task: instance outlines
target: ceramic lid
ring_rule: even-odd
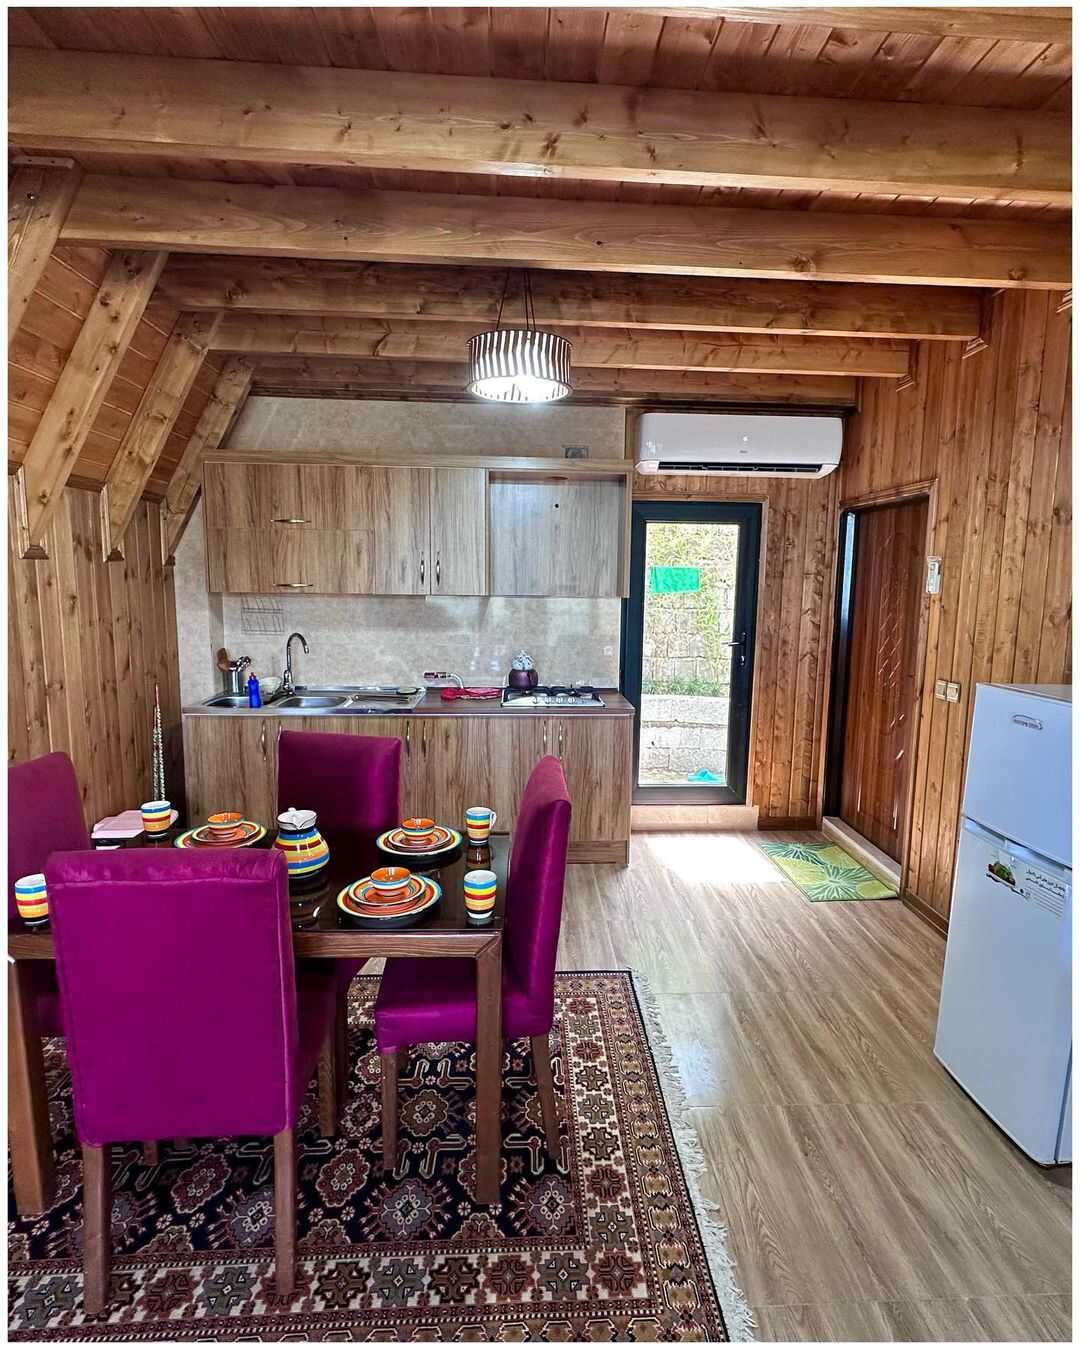
[[[309,829],[315,825],[317,817],[315,811],[290,807],[289,809],[279,814],[277,818],[280,827],[286,830],[299,831]]]

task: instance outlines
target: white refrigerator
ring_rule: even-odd
[[[1034,1160],[1045,1165],[1071,1161],[1071,686],[978,685],[976,696],[935,1047],[935,1056],[990,1117]]]

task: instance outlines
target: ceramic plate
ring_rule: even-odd
[[[369,905],[363,903],[353,893],[354,889],[362,883],[354,883],[338,893],[337,904],[353,923],[363,927],[380,928],[403,927],[411,925],[438,903],[442,893],[440,885],[432,879],[421,878],[421,894],[405,906]]]
[[[376,839],[376,846],[385,852],[406,856],[419,856],[428,857],[446,852],[459,847],[462,842],[462,836],[459,831],[443,826],[436,826],[433,841],[419,846],[409,842],[400,827],[385,832]]]
[[[249,846],[264,838],[267,832],[265,827],[253,821],[243,821],[237,831],[236,836],[226,840],[220,840],[213,837],[207,825],[183,832],[174,842],[174,846],[182,848],[202,848],[206,847],[229,848]]]

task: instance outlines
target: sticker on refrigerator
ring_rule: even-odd
[[[1056,915],[1062,915],[1070,892],[1070,885],[1060,876],[1034,865],[1015,858],[1004,851],[998,851],[987,867],[987,875],[997,883],[1005,885],[1025,899]]]

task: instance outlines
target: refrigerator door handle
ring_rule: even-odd
[[[969,818],[964,818],[962,829],[983,841],[1002,848],[1015,858],[1033,863],[1038,866],[1051,869],[1057,872],[1071,872],[1071,868],[1034,850],[1020,844],[988,828]]]

